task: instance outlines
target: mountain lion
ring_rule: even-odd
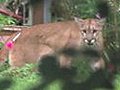
[[[72,21],[60,22],[45,24],[36,25],[29,28],[26,28],[21,31],[20,35],[16,40],[12,49],[10,50],[9,51],[9,62],[12,67],[19,67],[24,65],[27,63],[36,63],[40,60],[42,56],[51,54],[59,52],[59,50],[66,48],[73,48],[76,50],[78,50],[86,46],[96,48],[100,53],[103,49],[103,42],[102,31],[104,23],[104,19],[84,19],[74,18],[76,19]],[[59,60],[60,66],[66,67],[69,66],[71,62],[69,59],[69,58],[62,54],[60,54],[60,62]],[[99,62],[101,62],[100,60]],[[103,63],[103,60],[102,61]]]

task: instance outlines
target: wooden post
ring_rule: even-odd
[[[50,11],[51,7],[51,4],[52,0],[44,0],[44,23],[48,23],[51,22],[51,9]]]
[[[32,18],[32,23],[33,25],[37,24],[44,23],[44,18],[43,13],[44,9],[43,11],[44,5],[44,4],[43,0],[39,0],[35,1],[31,3],[33,12],[32,13],[33,15],[32,16],[33,20]]]

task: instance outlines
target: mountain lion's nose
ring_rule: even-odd
[[[95,39],[85,39],[85,42],[89,45],[93,45],[95,41]]]

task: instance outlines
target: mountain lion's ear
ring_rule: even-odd
[[[105,18],[101,18],[103,19],[99,19],[99,24],[100,22],[103,26],[105,24],[106,20]]]
[[[75,17],[74,18],[75,22],[83,22],[85,20]]]
[[[106,21],[105,17],[104,19],[103,17],[101,20],[100,18],[100,23],[105,23]]]

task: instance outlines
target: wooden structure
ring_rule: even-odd
[[[27,0],[27,2],[25,2],[22,4],[23,8],[23,19],[24,17],[23,21],[24,19],[23,24],[26,25],[24,24],[29,25],[33,25],[42,23],[46,23],[51,22],[51,11],[50,11],[52,0],[36,0],[38,1],[34,0]]]
[[[10,16],[14,18],[19,19],[23,22],[21,22],[23,26],[24,25],[33,25],[42,23],[46,23],[51,22],[51,6],[52,0],[36,0],[38,1],[34,0],[11,0],[11,2],[9,3],[13,2],[14,5],[12,6],[12,4],[9,4],[5,7],[5,6],[4,5],[4,9],[3,7],[0,7],[0,13],[4,14],[5,15]],[[7,7],[9,6],[14,7],[17,7],[13,9],[16,9],[12,11],[12,10],[7,9],[9,8],[5,8]]]
[[[0,3],[0,14],[2,14],[12,17],[16,19],[23,19],[22,16],[20,16],[11,11],[6,7],[4,3]]]
[[[21,32],[23,28],[30,28],[26,26],[9,26],[11,25],[7,26],[9,25],[5,26],[1,29],[0,34],[0,42],[4,43],[14,34],[18,32]]]

